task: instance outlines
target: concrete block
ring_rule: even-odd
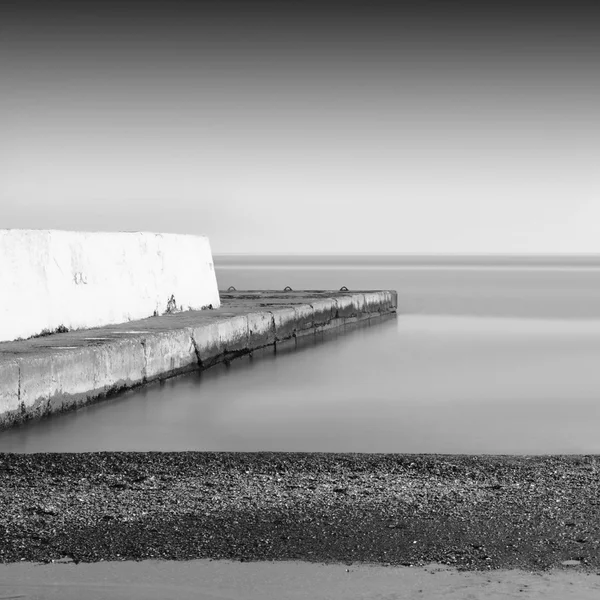
[[[97,358],[96,385],[97,389],[104,393],[112,389],[135,385],[144,381],[146,374],[146,362],[145,351],[140,339],[134,337],[114,340],[109,344],[97,346]]]
[[[25,356],[16,360],[20,370],[20,402],[30,418],[84,403],[90,399],[109,392],[141,383],[145,380],[145,360],[143,347],[139,340],[132,339],[114,341],[105,345],[86,346],[65,350],[53,348],[51,352],[35,355]]]
[[[63,403],[70,403],[97,389],[96,380],[96,375],[98,364],[98,355],[97,348],[83,347],[78,349],[68,350],[53,349],[52,353],[28,356],[18,359],[20,370],[20,400],[25,410],[30,414],[38,412],[42,414],[49,411],[49,403],[57,400],[56,408],[61,408]]]
[[[396,309],[397,302],[397,298],[395,294],[389,291],[382,292],[385,298],[384,311],[382,312],[388,312]]]
[[[248,346],[250,349],[259,348],[271,344],[275,342],[275,327],[272,313],[270,311],[266,312],[256,312],[248,313],[247,317],[248,323]]]
[[[19,375],[19,367],[18,362],[8,361],[0,363],[0,422],[4,413],[7,413],[18,410],[20,406],[19,397],[20,378]]]
[[[379,312],[388,312],[391,308],[391,296],[386,292],[378,292],[379,298]]]
[[[142,342],[145,350],[145,373],[148,381],[162,376],[166,376],[192,369],[198,366],[198,359],[193,341],[189,330],[177,330],[149,336]]]
[[[368,292],[364,294],[365,305],[364,303],[364,312],[381,312],[383,308],[386,304],[386,298],[384,293],[378,292]]]
[[[356,315],[356,309],[353,301],[352,296],[338,296],[335,300],[337,307],[337,318],[343,318],[350,317]]]
[[[355,293],[351,296],[355,314],[358,316],[365,311],[365,299],[364,294],[360,293]]]
[[[337,304],[335,300],[331,298],[325,298],[317,300],[311,301],[313,309],[313,322],[315,326],[326,324],[336,317],[337,309]]]
[[[211,322],[195,327],[188,328],[191,340],[195,347],[195,351],[203,366],[208,366],[214,363],[218,357],[222,354],[223,350],[221,346],[219,322]]]
[[[248,350],[249,344],[248,339],[249,335],[248,326],[248,320],[246,315],[238,315],[218,322],[219,336],[219,343],[223,353],[234,352],[238,352]]]
[[[293,306],[296,316],[296,334],[304,330],[309,329],[313,327],[314,317],[314,310],[312,306],[308,304],[301,304]]]
[[[275,327],[275,339],[279,342],[293,337],[296,330],[297,324],[296,316],[297,314],[296,310],[292,307],[272,309],[272,313]]]

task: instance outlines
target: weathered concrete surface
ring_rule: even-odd
[[[95,327],[149,317],[155,313],[162,314],[168,310],[200,309],[211,304],[218,308],[219,295],[210,246],[208,238],[201,236],[139,232],[82,232],[43,230],[0,230],[0,271],[2,278],[0,289],[0,341],[7,341],[39,334],[44,330],[55,331],[60,325],[69,329]]]
[[[376,319],[397,310],[397,294],[391,291],[359,292],[221,292],[221,305],[220,309],[182,312],[93,329],[85,329],[33,339],[0,343],[0,428],[52,413],[72,409],[119,391],[161,378],[167,378],[189,371],[206,368],[215,364],[275,343],[368,319]]]

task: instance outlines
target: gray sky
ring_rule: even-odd
[[[102,3],[36,2],[0,2],[0,227],[167,231],[209,235],[214,252],[285,252],[538,253],[600,252],[600,66],[598,19],[571,3],[537,10],[489,3],[472,7],[450,3],[234,3],[226,2]]]

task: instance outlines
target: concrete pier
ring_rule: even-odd
[[[254,291],[248,292],[236,291],[220,293],[221,305],[219,309],[181,312],[92,329],[83,329],[26,340],[0,343],[0,427],[6,427],[53,413],[70,410],[113,394],[151,381],[205,368],[287,339],[307,335],[396,312],[398,295],[394,291],[340,292],[306,291],[298,292]]]

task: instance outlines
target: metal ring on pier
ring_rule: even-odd
[[[283,291],[293,291],[291,287],[290,286],[286,286]]]
[[[237,291],[235,287],[234,286],[230,286],[227,290],[228,292],[233,291]]]
[[[347,287],[346,286],[342,286],[340,289],[340,291],[349,291]]]

